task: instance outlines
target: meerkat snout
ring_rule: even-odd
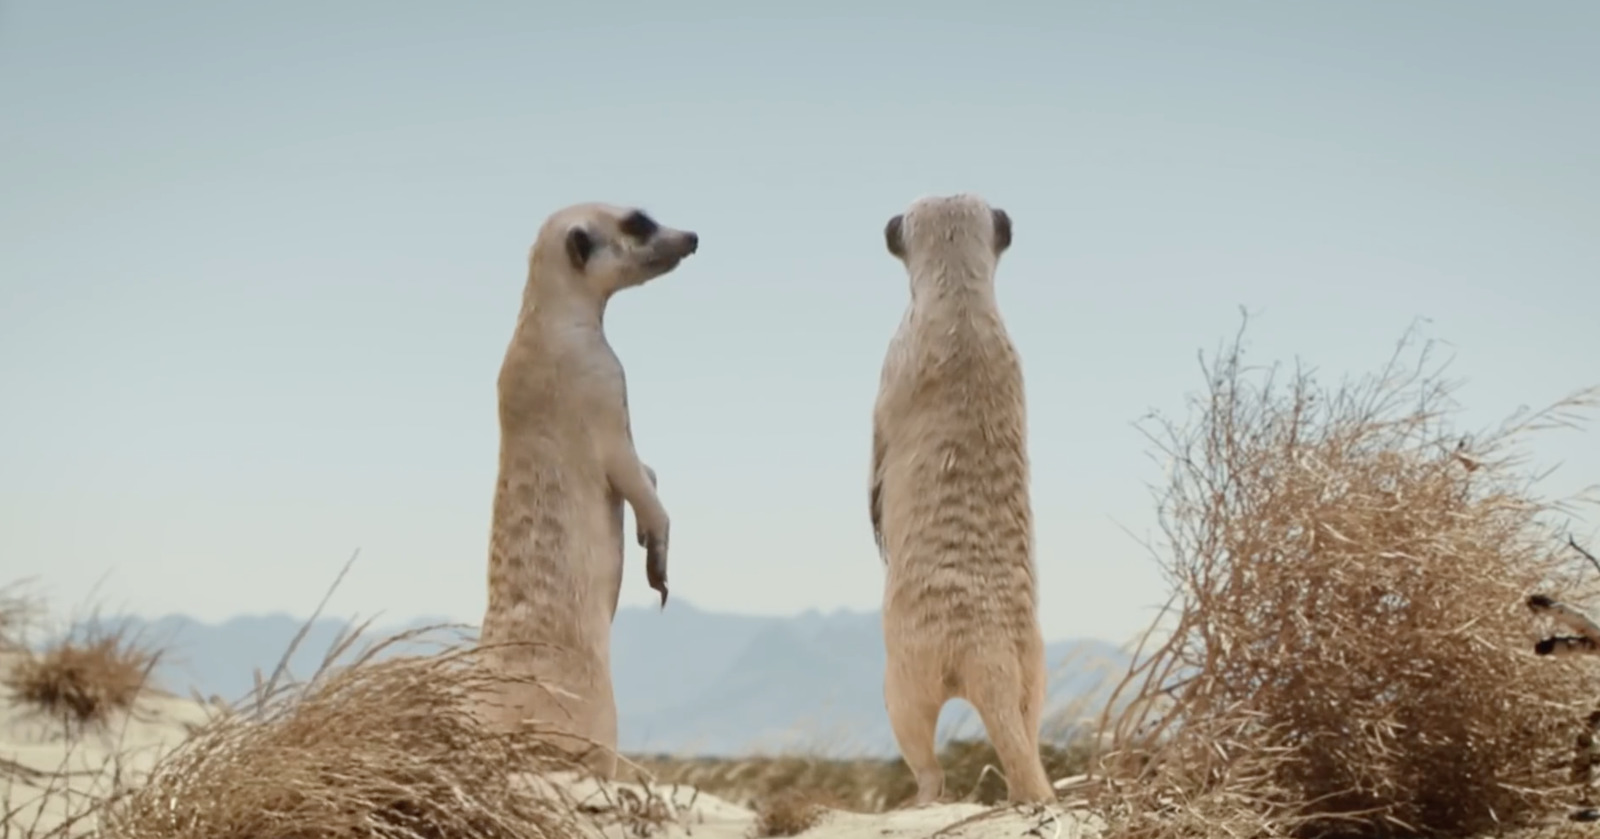
[[[623,288],[639,285],[674,270],[682,260],[698,251],[699,238],[696,232],[663,226],[641,209],[594,213],[579,219],[567,227],[563,241],[565,257],[571,269],[582,276],[597,293],[606,297]]]

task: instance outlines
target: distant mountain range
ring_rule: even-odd
[[[773,617],[706,612],[676,598],[666,611],[637,607],[620,609],[613,630],[613,674],[620,719],[620,744],[625,751],[725,755],[791,748],[818,748],[844,754],[894,754],[894,745],[882,699],[882,676],[885,658],[878,614],[845,611]],[[212,626],[178,614],[157,619],[118,618],[116,622],[169,650],[155,676],[166,689],[236,700],[252,691],[257,671],[268,677],[304,621],[285,614],[237,617]],[[1053,670],[1051,701],[1059,719],[1074,718],[1085,705],[1097,711],[1111,680],[1125,671],[1129,657],[1111,642],[1076,638],[1049,644],[1047,656]],[[348,623],[334,617],[314,621],[288,665],[295,679],[312,674]],[[941,719],[941,736],[976,734],[982,727],[965,704],[950,703]],[[373,638],[405,629],[448,622],[442,619],[419,619],[397,626],[373,627],[364,637]]]

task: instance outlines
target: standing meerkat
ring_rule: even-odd
[[[638,543],[646,548],[647,580],[666,606],[669,517],[656,492],[656,476],[634,450],[623,369],[602,331],[605,307],[613,294],[670,272],[698,248],[697,234],[662,226],[641,210],[588,202],[559,210],[545,221],[532,248],[521,308],[498,378],[500,445],[498,478],[494,495],[488,571],[488,601],[479,639],[487,648],[485,662],[502,674],[522,681],[507,681],[485,704],[489,723],[506,728],[531,720],[587,739],[551,738],[571,751],[588,751],[588,764],[600,777],[613,778],[616,769],[617,717],[610,672],[609,640],[623,576],[623,502],[635,512]]]
[[[904,263],[910,278],[910,302],[886,355],[873,416],[873,446],[869,501],[872,529],[887,570],[882,616],[887,658],[884,689],[887,712],[902,755],[917,779],[917,805],[934,802],[943,792],[943,773],[936,755],[935,731],[941,708],[952,698],[964,698],[976,708],[1000,760],[1013,802],[1047,802],[1055,798],[1039,754],[1038,731],[1046,692],[1044,644],[1038,623],[1023,380],[1019,358],[1001,318],[994,292],[995,267],[1012,238],[1010,217],[975,195],[923,198],[888,222],[884,232],[889,252]]]

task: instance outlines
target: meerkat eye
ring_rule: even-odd
[[[620,221],[619,228],[624,234],[641,242],[649,240],[659,229],[659,225],[644,212],[636,210]]]

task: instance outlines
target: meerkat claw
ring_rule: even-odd
[[[666,577],[666,550],[664,545],[652,539],[647,548],[646,569],[649,586],[661,594],[661,607],[664,608],[668,597],[668,591]]]

